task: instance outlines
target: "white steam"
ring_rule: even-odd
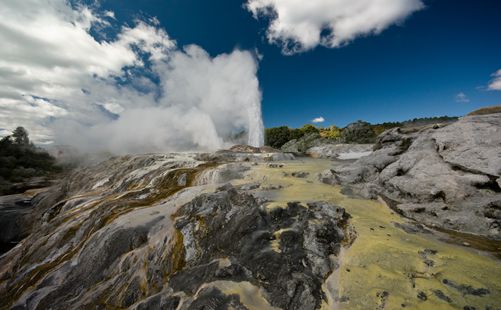
[[[261,114],[259,83],[256,77],[257,65],[255,57],[249,52],[236,50],[229,54],[223,54],[212,58],[200,47],[192,45],[182,50],[173,51],[166,60],[155,63],[154,70],[160,80],[159,91],[161,95],[155,100],[148,97],[141,99],[139,104],[129,103],[125,107],[115,102],[112,108],[106,105],[102,106],[112,114],[114,109],[122,111],[116,120],[104,119],[86,128],[77,121],[73,121],[71,125],[64,119],[55,123],[56,142],[67,144],[76,144],[86,150],[109,150],[117,153],[157,151],[179,151],[214,150],[228,147],[236,143],[244,143],[260,147],[263,143],[263,126]]]
[[[193,45],[181,49],[156,22],[137,21],[134,27],[118,25],[112,11],[99,12],[84,6],[71,6],[64,0],[31,1],[5,0],[0,8],[0,38],[5,48],[0,49],[0,112],[1,134],[5,134],[19,125],[26,127],[35,142],[72,145],[86,151],[111,151],[116,153],[170,151],[217,150],[238,142],[260,147],[263,143],[263,126],[261,116],[261,95],[257,78],[258,60],[254,52],[236,50],[226,54],[211,56],[200,47]],[[119,34],[112,40],[103,35],[99,40],[90,34],[110,27],[117,29]]]

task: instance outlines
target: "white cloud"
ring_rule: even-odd
[[[89,33],[111,26],[110,22],[116,23],[114,13],[109,11],[100,12],[84,6],[71,7],[66,0],[4,0],[0,8],[0,40],[2,44],[0,51],[0,121],[4,133],[20,125],[25,126],[34,140],[40,143],[54,140],[58,143],[76,144],[87,149],[127,152],[170,151],[220,148],[231,142],[231,137],[244,130],[251,133],[250,143],[260,144],[262,140],[262,126],[260,104],[261,96],[256,75],[258,63],[252,52],[236,51],[211,58],[201,47],[193,46],[180,50],[164,30],[160,28],[158,20],[136,21],[135,26],[121,26],[115,39],[98,40]],[[159,79],[160,83],[152,82],[151,75]]]
[[[311,121],[314,123],[321,123],[325,122],[325,121],[324,117],[320,116],[320,117],[315,118]]]
[[[493,78],[488,86],[488,89],[491,90],[496,90],[500,91],[501,89],[501,69],[499,70],[493,74],[492,75]]]
[[[390,26],[403,20],[413,13],[424,8],[424,3],[420,0],[292,0],[247,0],[246,7],[255,17],[264,16],[270,19],[267,36],[269,42],[280,45],[284,54],[292,54],[309,50],[319,45],[332,48],[338,47],[348,43],[358,37],[373,34],[378,34]]]
[[[455,98],[456,100],[456,102],[461,103],[466,103],[470,102],[470,100],[467,95],[463,92],[461,92],[457,94]]]

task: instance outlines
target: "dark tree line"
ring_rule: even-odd
[[[30,142],[28,132],[22,127],[17,127],[10,136],[3,137],[0,141],[0,194],[4,194],[11,193],[13,184],[24,182],[29,179],[35,177],[47,176],[58,172],[62,169],[56,165],[56,160],[52,156],[42,149],[37,147]]]
[[[278,149],[282,146],[287,142],[294,139],[298,139],[308,134],[313,133],[319,133],[319,129],[312,125],[308,124],[300,128],[290,128],[286,126],[283,126],[271,128],[267,128],[265,131],[265,144]]]

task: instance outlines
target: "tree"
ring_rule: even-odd
[[[330,139],[338,139],[340,138],[342,133],[341,129],[333,125],[323,132],[325,132],[323,135],[323,136]]]
[[[3,149],[10,147],[11,144],[12,146],[12,141],[11,136],[7,136],[3,137],[0,141],[0,145],[2,148]]]
[[[291,140],[295,139],[299,139],[304,136],[304,133],[300,130],[302,129],[289,129],[289,139]]]
[[[307,124],[300,128],[300,130],[303,134],[304,135],[312,133],[319,133],[319,129],[314,126],[310,124]]]
[[[28,180],[33,177],[47,177],[52,175],[61,171],[61,168],[56,164],[56,160],[44,150],[31,144],[28,137],[28,132],[22,127],[17,127],[11,135],[0,139],[0,195],[17,193],[20,188],[24,189],[25,184],[20,187],[13,185],[16,183],[24,183]]]
[[[290,129],[286,126],[280,126],[282,127],[267,128],[265,131],[265,144],[274,148],[279,148],[283,145],[290,140]]]
[[[24,127],[18,126],[13,132],[12,136],[14,139],[14,143],[20,145],[29,145],[29,140],[28,133]]]

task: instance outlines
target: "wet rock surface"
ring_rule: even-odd
[[[173,276],[170,284],[176,291],[180,290],[187,294],[195,294],[202,284],[220,280],[241,282],[246,281],[266,291],[270,305],[285,309],[316,309],[324,299],[321,287],[323,281],[337,266],[336,258],[343,242],[346,243],[352,235],[346,236],[345,230],[349,216],[344,210],[325,203],[313,203],[306,206],[293,202],[283,207],[270,210],[260,207],[252,196],[238,193],[236,189],[228,188],[214,194],[202,195],[180,209],[176,215],[175,227],[182,232],[186,254],[184,269]]]
[[[259,184],[251,183],[241,186],[224,185],[216,189],[214,185],[235,178],[242,178],[252,164],[236,158],[236,162],[205,162],[196,154],[166,154],[116,157],[95,166],[76,171],[56,187],[40,195],[33,202],[33,230],[19,245],[0,257],[0,309],[93,309],[116,308],[147,309],[316,309],[326,302],[324,282],[339,265],[338,258],[341,248],[354,242],[355,234],[345,210],[326,202],[286,203],[279,207],[268,208],[265,199],[256,198],[249,193],[259,189]]]
[[[116,157],[97,165],[76,171],[56,187],[32,197],[33,231],[14,248],[0,257],[0,309],[374,309],[421,308],[430,309],[474,307],[478,309],[494,309],[500,302],[499,261],[474,249],[442,242],[437,233],[418,223],[406,219],[377,201],[350,198],[340,193],[340,189],[319,182],[316,175],[334,163],[330,160],[304,158],[300,160],[268,162],[266,152],[255,158],[239,152],[233,161],[225,161],[217,154],[157,154]],[[490,204],[487,214],[493,218],[498,214],[496,204]],[[201,160],[202,156],[218,158],[218,162]],[[293,177],[294,172],[305,172],[304,177]],[[473,245],[476,240],[460,239]],[[420,205],[415,212],[425,212]]]
[[[501,114],[493,114],[478,116],[468,116],[448,126],[430,126],[418,129],[404,130],[397,128],[387,131],[378,137],[372,154],[349,164],[336,166],[322,173],[319,177],[323,183],[337,184],[349,187],[350,191],[366,198],[376,198],[379,194],[394,202],[394,209],[403,215],[430,226],[481,235],[491,238],[501,240],[501,224],[500,213],[501,189],[498,184],[501,173]]]
[[[31,232],[32,225],[33,223],[30,215],[32,211],[32,197],[27,195],[17,194],[18,195],[0,196],[0,255],[7,251],[24,238]]]

